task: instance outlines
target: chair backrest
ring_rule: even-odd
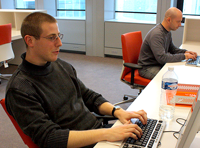
[[[29,136],[25,135],[15,120],[7,111],[5,104],[5,98],[0,101],[0,102],[3,108],[13,124],[20,136],[26,145],[30,148],[39,148],[31,139]]]
[[[10,22],[9,24],[1,25],[0,26],[0,61],[4,61],[12,59],[14,59],[14,55],[11,43],[11,37],[12,27]]]
[[[122,51],[123,59],[124,63],[132,63],[137,64],[141,46],[142,44],[142,35],[141,31],[135,31],[137,32],[132,32],[126,33],[121,35]],[[122,72],[121,78],[125,76],[127,73],[131,71],[131,69],[126,67],[124,67],[123,74]]]

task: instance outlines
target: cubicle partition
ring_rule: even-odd
[[[200,16],[186,16],[185,19],[184,29],[183,36],[182,47],[180,48],[182,48],[200,53],[200,24],[199,26],[200,22]]]

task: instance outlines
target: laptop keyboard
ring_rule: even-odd
[[[139,119],[131,119],[132,123],[136,124],[142,129],[143,133],[143,134],[140,139],[136,140],[130,137],[124,140],[120,148],[157,148],[158,145],[164,129],[165,127],[165,122],[161,120],[152,119],[148,119],[146,125],[143,125]]]
[[[200,56],[197,56],[196,60],[188,59],[186,63],[186,64],[191,65],[200,66]]]

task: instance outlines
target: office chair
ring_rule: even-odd
[[[14,54],[12,49],[11,40],[11,33],[12,27],[10,22],[9,24],[1,25],[0,26],[0,63],[1,61],[0,65],[4,65],[5,68],[8,67],[8,60],[14,59]],[[1,74],[0,72],[0,85],[1,83],[1,79],[10,79],[8,78],[12,75],[10,74]]]
[[[17,131],[25,144],[30,148],[39,148],[31,139],[29,136],[25,135],[15,120],[7,111],[5,104],[5,98],[0,101],[0,102],[4,110],[10,119]]]
[[[121,75],[120,80],[126,84],[127,84],[133,89],[139,89],[139,95],[141,92],[148,84],[151,80],[144,78],[139,75],[138,69],[142,68],[142,66],[138,65],[138,59],[142,42],[142,35],[141,31],[135,31],[137,32],[132,32],[126,33],[121,35],[122,50],[123,60],[123,66]],[[124,101],[117,103],[114,105],[127,102],[131,102],[135,100],[137,97],[138,96],[126,95],[125,93],[124,97]],[[128,100],[128,97],[133,98]]]

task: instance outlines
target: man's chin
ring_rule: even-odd
[[[178,28],[174,29],[170,29],[173,31],[176,31]]]
[[[51,62],[55,62],[57,60],[58,56],[52,58],[48,61]]]

